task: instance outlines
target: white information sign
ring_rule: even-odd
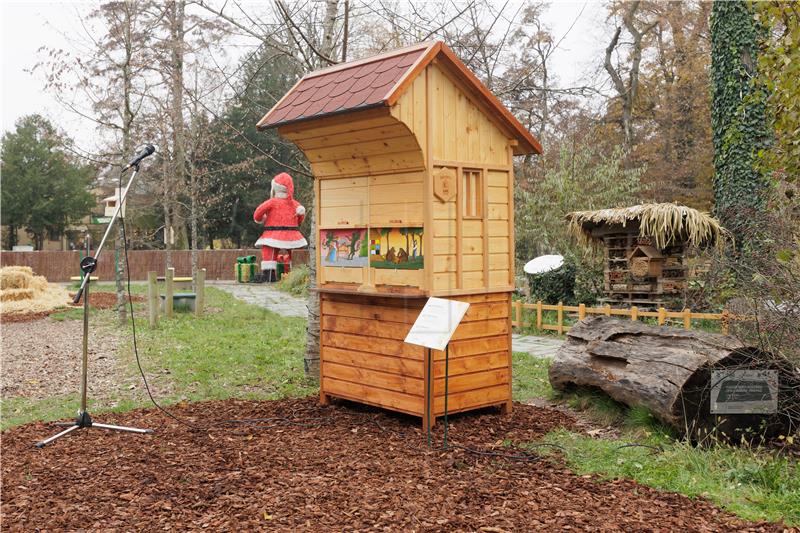
[[[444,350],[466,312],[470,303],[446,299],[430,297],[404,340],[407,343],[437,350]]]

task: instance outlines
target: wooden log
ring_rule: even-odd
[[[549,371],[550,382],[555,389],[582,386],[600,389],[616,400],[629,406],[645,406],[661,421],[694,440],[700,440],[709,435],[721,436],[729,440],[737,441],[750,430],[768,438],[793,431],[800,421],[800,371],[783,358],[743,344],[733,337],[693,330],[648,326],[640,322],[597,316],[578,322],[567,334],[566,341],[557,352]],[[776,414],[733,414],[719,415],[711,413],[712,370],[745,369],[776,370],[778,374],[778,407]]]

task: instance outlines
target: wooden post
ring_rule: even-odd
[[[198,317],[202,316],[204,309],[204,288],[206,272],[205,268],[197,270],[195,283],[196,285],[195,309],[195,313]]]
[[[663,306],[658,308],[658,325],[662,327],[665,323],[666,319],[666,310]]]
[[[557,324],[559,336],[564,334],[563,315],[563,302],[559,301],[557,307]]]
[[[729,335],[729,328],[730,314],[728,310],[723,310],[721,320],[721,330],[724,335]]]
[[[585,304],[581,303],[580,305],[579,303],[579,309],[578,314],[579,320],[583,320],[586,316],[586,309]]]
[[[691,313],[690,309],[687,308],[683,310],[683,315],[684,327],[687,331],[691,329]]]
[[[159,299],[158,294],[157,273],[151,270],[148,274],[148,314],[149,326],[152,328],[156,327],[157,323]]]
[[[174,284],[174,275],[175,271],[173,267],[167,269],[165,277],[165,316],[168,318],[172,318],[173,314],[173,306]]]
[[[540,329],[542,328],[542,302],[543,301],[539,300],[536,305],[536,320],[537,328]]]
[[[522,328],[524,325],[522,317],[523,309],[521,300],[517,300],[515,303],[515,308],[516,326]]]
[[[605,316],[611,317],[611,308],[610,304],[606,304],[604,307],[605,312]]]
[[[632,306],[630,310],[630,317],[632,321],[638,321],[638,307],[636,306]]]

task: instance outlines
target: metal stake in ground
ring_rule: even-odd
[[[81,286],[73,302],[77,303],[82,295],[84,300],[83,309],[82,371],[81,378],[81,403],[79,412],[73,423],[57,423],[56,425],[68,427],[66,429],[46,439],[36,443],[36,448],[41,448],[61,437],[83,428],[95,428],[142,434],[152,433],[153,430],[97,423],[93,422],[87,410],[88,353],[89,319],[89,288],[91,276],[97,266],[97,261],[107,238],[115,221],[118,217],[125,199],[139,169],[138,163],[143,157],[139,157],[135,164],[128,165],[135,169],[119,201],[115,212],[96,251],[94,256],[90,256],[90,237],[88,233],[86,237],[87,249],[87,255],[81,261],[80,267],[84,275]],[[145,149],[146,155],[153,153],[152,145]]]

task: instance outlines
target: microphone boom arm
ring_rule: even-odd
[[[91,258],[85,258],[81,265],[85,275],[77,292],[72,303],[77,304],[80,300],[82,295],[92,273],[95,269],[97,265],[97,261],[114,224],[119,216],[130,189],[139,170],[138,164],[133,165],[134,170],[120,198],[116,209],[94,254]]]

